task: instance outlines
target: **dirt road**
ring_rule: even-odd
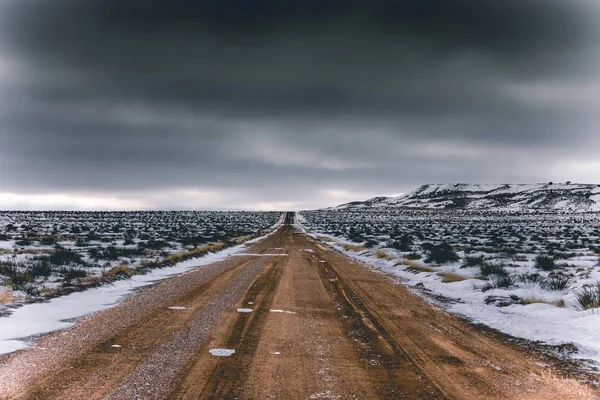
[[[467,323],[431,306],[386,276],[371,271],[300,232],[290,224],[293,215],[288,215],[287,223],[274,234],[248,247],[246,253],[193,271],[146,289],[113,308],[85,319],[69,329],[44,336],[33,349],[0,358],[0,398],[20,399],[324,399],[598,399],[599,393],[575,381],[560,377],[530,354],[525,354],[506,342],[482,333]],[[216,349],[236,350],[231,356],[214,356],[209,351]]]

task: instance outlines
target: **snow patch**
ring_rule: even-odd
[[[216,348],[217,349],[213,349],[209,350],[209,353],[214,356],[221,357],[228,357],[234,354],[236,350],[232,349]]]

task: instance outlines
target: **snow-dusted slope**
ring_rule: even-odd
[[[550,210],[576,212],[600,211],[600,185],[592,184],[549,184],[436,184],[424,185],[413,191],[398,197],[378,197],[362,202],[351,202],[334,208],[339,209],[382,208],[389,207],[440,209],[464,209],[510,211],[529,210]]]

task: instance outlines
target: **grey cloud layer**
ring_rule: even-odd
[[[148,1],[4,0],[0,7],[0,192],[86,191],[118,192],[176,188],[243,189],[253,201],[291,198],[313,201],[318,190],[335,188],[366,192],[398,192],[426,182],[559,179],[563,176],[548,176],[546,164],[560,153],[564,159],[585,157],[595,151],[596,114],[579,99],[579,89],[600,84],[596,67],[599,34],[595,17],[600,9],[593,1],[524,0],[307,1],[301,3],[260,1]],[[558,101],[548,101],[545,93],[561,89]]]

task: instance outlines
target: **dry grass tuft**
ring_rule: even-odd
[[[103,273],[104,278],[105,277],[111,277],[119,274],[124,275],[128,277],[131,277],[134,273],[134,271],[130,268],[125,265],[120,265],[115,267],[114,267],[107,271]]]
[[[13,294],[11,290],[7,288],[0,288],[0,304],[4,304],[9,303],[13,301]]]
[[[469,278],[462,275],[451,272],[447,272],[443,271],[445,272],[439,272],[438,275],[442,277],[442,281],[443,283],[447,283],[458,282],[463,281]]]
[[[396,265],[404,265],[406,266],[408,270],[420,272],[433,272],[435,271],[432,267],[420,264],[421,263],[411,260],[403,259]]]
[[[240,244],[252,239],[255,236],[251,235],[245,235],[247,236],[242,236],[234,238],[232,241],[237,244]]]
[[[383,250],[377,250],[376,253],[375,252],[377,258],[382,259],[391,260],[395,258],[395,257],[389,254]]]
[[[357,252],[365,250],[365,247],[361,245],[357,245],[344,243],[345,244],[341,244],[341,245],[344,249],[348,251],[352,251]]]
[[[326,236],[318,236],[317,238],[322,241],[325,242],[334,242],[334,239],[331,238]]]
[[[563,308],[565,307],[565,303],[563,299],[557,300],[548,300],[543,298],[537,297],[532,297],[528,298],[524,298],[522,301],[523,304],[535,304],[539,303],[551,305],[556,307]]]

